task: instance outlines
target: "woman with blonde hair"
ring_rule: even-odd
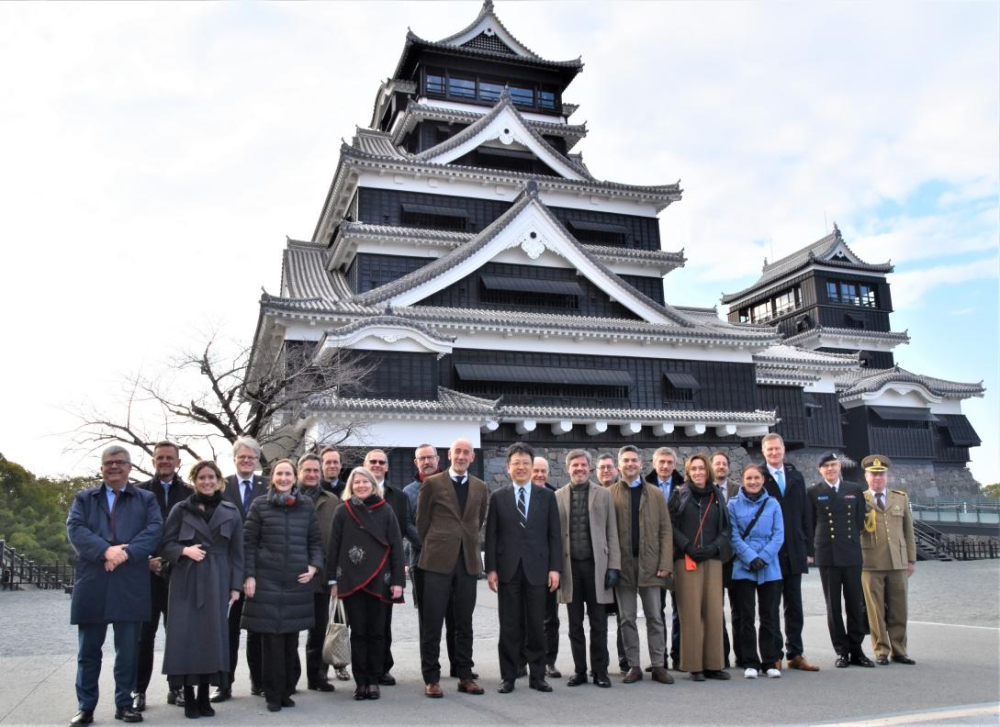
[[[731,677],[724,669],[723,626],[724,613],[723,598],[723,563],[731,558],[729,517],[720,492],[712,480],[708,456],[694,453],[685,464],[685,483],[671,492],[668,507],[672,520],[675,549],[675,584],[681,630],[680,647],[680,669],[689,672],[692,681],[703,681],[707,678],[725,680]]]
[[[167,615],[167,635],[162,669],[172,690],[184,688],[185,716],[191,718],[215,715],[209,700],[209,684],[229,689],[229,645],[228,608],[239,596],[243,586],[244,541],[242,520],[236,506],[221,499],[225,483],[219,468],[213,461],[200,461],[192,467],[190,478],[196,491],[172,509],[167,519],[161,542],[160,556],[172,564]]]
[[[297,651],[300,631],[310,629],[314,623],[313,577],[323,565],[323,554],[316,511],[311,498],[302,496],[296,484],[296,468],[290,459],[282,459],[273,464],[267,494],[253,501],[245,523],[245,591],[247,599],[244,607],[242,627],[261,635],[264,691],[268,710],[273,712],[296,705],[291,697],[297,678]]]
[[[387,504],[373,474],[362,466],[352,470],[345,487],[343,504],[334,513],[327,557],[327,569],[332,598],[342,598],[351,628],[352,671],[356,683],[355,700],[380,699],[379,678],[383,675],[385,643],[385,621],[391,604],[401,602],[405,575],[400,527],[392,510]]]

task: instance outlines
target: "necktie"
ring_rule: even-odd
[[[243,508],[246,513],[248,511],[251,503],[251,494],[252,488],[250,480],[245,480],[242,482],[243,488]]]
[[[519,517],[519,522],[522,528],[526,528],[527,508],[525,496],[525,487],[520,487],[519,490],[517,506]]]
[[[457,476],[451,479],[453,479],[454,484],[459,485],[463,485],[465,484],[465,480],[466,478],[461,476]]]
[[[878,509],[884,511],[883,495],[882,491],[875,494]]]
[[[775,478],[778,484],[781,495],[784,496],[785,492],[785,478],[784,474],[783,469],[778,469],[775,473]]]
[[[112,505],[110,512],[110,527],[113,539],[116,543],[117,541],[115,522],[115,512],[120,492],[112,489],[113,496]]]

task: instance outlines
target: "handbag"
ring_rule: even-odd
[[[342,601],[338,598],[333,598],[330,603],[328,624],[323,644],[322,655],[324,663],[339,669],[348,666],[351,661],[350,629]]]

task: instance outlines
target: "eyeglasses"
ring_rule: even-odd
[[[431,461],[439,459],[439,456],[435,454],[436,455],[429,455],[417,457],[417,461]]]
[[[387,464],[387,460],[368,460],[368,464],[373,465],[381,465],[383,466]]]
[[[122,459],[117,459],[115,460],[107,460],[102,462],[102,467],[122,467],[131,465],[130,461]]]

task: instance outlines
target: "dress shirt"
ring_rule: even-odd
[[[663,493],[664,497],[669,501],[669,497],[671,493],[672,485],[672,476],[665,481],[658,479],[658,484],[659,488]]]
[[[719,491],[724,505],[728,503],[729,496],[728,489],[728,480],[723,480],[725,481],[715,483]]]
[[[110,486],[105,483],[104,484],[108,507],[109,513],[113,512],[116,496],[114,489]]]
[[[635,488],[640,487],[642,484],[642,479],[637,477],[634,481],[629,484],[629,487],[634,489]]]
[[[833,490],[835,494],[839,493],[839,487],[841,482],[839,479],[834,483],[825,482]]]
[[[786,485],[784,472],[783,467],[775,468],[772,467],[768,464],[767,466],[768,470],[774,478],[783,497]]]
[[[449,468],[449,475],[453,482],[457,479],[463,484],[466,484],[468,480],[468,472],[462,474],[456,473],[453,469]]]

